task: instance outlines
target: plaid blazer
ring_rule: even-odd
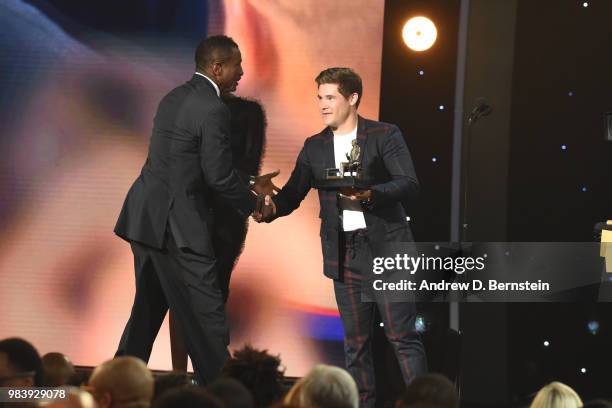
[[[363,177],[371,183],[372,196],[369,204],[362,204],[370,242],[412,242],[413,238],[401,203],[415,198],[418,194],[419,186],[410,154],[401,132],[395,125],[369,120],[359,116],[358,123],[357,141],[360,147],[360,155],[359,160],[362,164]],[[328,126],[322,132],[308,138],[298,156],[295,167],[288,182],[274,198],[277,209],[276,217],[288,215],[298,207],[316,180],[323,178],[325,169],[335,167],[333,133]],[[324,262],[324,275],[333,279],[339,278],[341,269],[340,258],[341,233],[342,229],[341,214],[338,205],[338,193],[334,191],[319,190],[321,228],[320,232]]]

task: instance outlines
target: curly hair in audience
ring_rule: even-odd
[[[283,387],[284,369],[281,368],[281,361],[279,356],[274,356],[268,353],[267,350],[258,350],[247,344],[244,348],[234,351],[233,355],[226,363],[222,371],[222,375],[233,378],[241,382],[252,393],[256,408],[267,407],[278,401],[283,395]]]

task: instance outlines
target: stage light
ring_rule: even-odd
[[[549,341],[544,341],[543,345],[546,347],[549,347],[550,344]]]
[[[588,7],[589,3],[588,5],[588,2],[585,2],[582,4],[584,8]]]
[[[567,145],[563,144],[561,146],[561,150],[565,150],[563,151],[567,150]]]
[[[598,321],[592,320],[594,321],[589,321],[587,325],[588,331],[593,335],[597,335],[599,331],[600,327],[600,325]]]
[[[581,189],[582,192],[586,192],[587,191],[587,187],[584,187],[584,185]]]
[[[380,322],[379,326],[382,327],[384,327],[384,323],[382,322]]]
[[[415,327],[416,331],[420,333],[424,333],[427,329],[427,323],[425,317],[421,315],[417,315],[415,321]]]
[[[568,96],[572,97],[574,95],[573,91],[569,91],[568,94]]]
[[[419,70],[418,72],[419,76],[423,76],[425,72],[423,71],[425,70]]]
[[[437,36],[437,30],[435,24],[430,19],[420,16],[418,17],[414,17],[408,20],[403,27],[402,34],[403,39],[406,45],[411,49],[418,52],[427,50],[435,43]]]
[[[445,107],[444,105],[439,105],[438,109],[441,111],[444,111]]]
[[[437,162],[437,158],[436,157],[432,157],[432,162],[435,162],[433,163]]]
[[[412,220],[411,219],[410,216],[407,216],[406,219],[408,221]]]
[[[585,368],[581,368],[580,372],[583,374],[585,374],[587,371],[587,369]]]

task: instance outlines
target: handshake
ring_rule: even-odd
[[[254,220],[259,223],[264,222],[269,222],[276,214],[276,206],[272,197],[281,190],[272,182],[272,178],[276,177],[280,173],[280,169],[271,173],[255,177],[252,185],[252,189],[257,195],[257,202],[255,210],[251,215]]]

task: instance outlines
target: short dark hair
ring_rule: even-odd
[[[438,374],[425,374],[425,375],[415,378],[407,387],[401,399],[405,407],[428,407],[449,408],[458,408],[458,399],[456,387],[445,376]]]
[[[154,381],[154,395],[153,400],[155,400],[170,390],[178,388],[185,387],[189,386],[193,384],[191,379],[187,373],[181,372],[172,372],[167,374],[161,375],[156,377]]]
[[[33,372],[34,385],[39,386],[43,385],[44,381],[42,371],[42,361],[38,352],[32,344],[25,340],[20,338],[8,338],[0,341],[0,353],[6,353],[8,361],[17,374],[22,373]]]
[[[222,402],[200,387],[194,385],[192,386],[182,387],[170,390],[166,392],[157,399],[156,399],[152,405],[153,408],[172,408],[176,407],[189,408],[223,408]]]
[[[357,108],[361,102],[362,92],[362,81],[360,76],[355,71],[350,68],[342,67],[334,67],[326,69],[319,73],[315,80],[318,86],[325,84],[337,84],[339,93],[348,99],[348,97],[354,93],[358,93],[358,99],[356,105]]]
[[[234,378],[243,384],[252,394],[256,407],[267,407],[282,398],[283,392],[283,385],[284,371],[280,368],[281,362],[279,357],[271,355],[265,350],[259,350],[255,349],[248,344],[242,349],[235,351],[232,357],[226,363],[222,371],[223,376]]]
[[[195,57],[196,69],[205,69],[213,63],[218,62],[223,63],[227,61],[231,56],[233,49],[238,49],[237,43],[230,37],[223,35],[215,35],[202,40],[199,44],[196,50]]]
[[[206,389],[210,394],[218,398],[223,403],[226,408],[254,408],[254,400],[249,390],[242,383],[235,379],[227,377],[223,377],[216,380],[207,386]]]

